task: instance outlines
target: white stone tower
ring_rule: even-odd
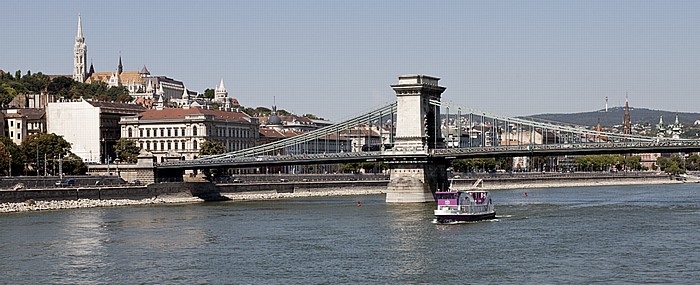
[[[403,151],[427,151],[428,149],[441,148],[444,143],[439,126],[440,118],[440,107],[436,108],[429,103],[430,100],[440,101],[441,95],[446,88],[438,85],[439,78],[423,75],[403,75],[399,77],[399,83],[391,86],[395,91],[397,98],[397,120],[395,149]]]
[[[79,82],[84,83],[87,78],[87,66],[86,62],[87,58],[87,46],[86,46],[82,31],[81,17],[79,13],[78,22],[78,28],[74,46],[74,62],[73,79]]]
[[[216,87],[215,92],[214,101],[217,102],[225,102],[228,98],[228,93],[224,85],[223,79],[222,78],[218,86]]]
[[[440,102],[441,94],[447,89],[438,85],[439,78],[423,75],[404,75],[399,77],[399,83],[391,86],[396,93],[397,98],[396,133],[394,148],[386,154],[400,156],[406,154],[424,156],[420,160],[403,161],[399,158],[390,162],[391,168],[390,179],[387,189],[386,202],[395,203],[406,203],[434,201],[433,192],[447,189],[447,182],[446,161],[434,160],[428,156],[430,149],[443,148],[444,142],[440,130],[440,108],[430,104],[430,100]]]

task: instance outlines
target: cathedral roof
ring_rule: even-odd
[[[135,71],[125,71],[118,75],[119,83],[136,82],[142,82],[144,81],[141,77],[139,73]],[[111,76],[114,75],[114,72],[95,72],[90,75],[90,77],[84,82],[88,83],[101,81],[107,83],[108,83]]]
[[[145,65],[144,65],[142,69],[138,72],[141,74],[150,75],[150,73],[148,69],[147,69]]]

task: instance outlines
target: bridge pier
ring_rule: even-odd
[[[434,194],[438,189],[445,190],[447,183],[446,164],[442,161],[435,161],[430,158],[429,149],[442,148],[444,144],[440,128],[440,108],[436,106],[434,102],[439,102],[442,94],[446,88],[438,85],[439,78],[425,75],[401,75],[398,84],[391,85],[397,97],[396,133],[393,149],[384,154],[388,156],[396,155],[396,159],[392,163],[392,168],[385,202],[402,203],[427,202],[434,201]],[[402,160],[402,157],[423,157],[419,160]]]
[[[386,197],[386,202],[391,203],[418,203],[435,201],[434,194],[437,191],[443,191],[447,189],[448,183],[446,167],[445,163],[430,161],[425,161],[414,163],[393,163],[390,175],[390,181],[388,185]]]

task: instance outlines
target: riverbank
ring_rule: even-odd
[[[37,201],[30,199],[24,202],[10,203],[0,203],[0,213],[6,213],[36,211],[58,210],[87,208],[108,207],[171,204],[198,203],[206,200],[196,197],[192,197],[183,193],[181,194],[169,195],[144,199],[114,199],[102,200],[88,199]],[[322,191],[314,191],[291,193],[229,193],[220,195],[232,201],[268,200],[298,198],[338,196],[377,195],[387,193],[382,189],[330,189]]]
[[[524,183],[520,182],[511,184],[504,183],[493,185],[485,182],[483,186],[478,188],[488,190],[502,190],[521,189],[544,188],[575,187],[615,186],[636,185],[652,185],[675,184],[682,184],[685,182],[667,179],[649,180],[631,180],[604,180],[594,181],[596,180],[588,181],[554,181],[531,183]]]
[[[239,187],[246,188],[246,185],[237,184],[235,189],[222,185],[214,187],[221,190],[218,194],[221,200],[241,201],[287,199],[315,197],[340,196],[375,195],[386,193],[386,186],[372,184],[368,185],[359,185],[355,182],[346,182],[349,184],[342,186],[337,182],[335,186],[323,185],[311,186],[315,183],[299,183],[311,185],[289,189],[279,186],[267,185],[271,187],[252,187],[261,189],[280,188],[275,190],[255,191],[240,191]],[[167,204],[188,203],[198,203],[206,200],[193,196],[192,190],[175,193],[156,195],[150,198],[138,199],[84,199],[40,200],[28,199],[23,202],[14,202],[0,203],[0,213],[89,208]],[[698,180],[684,182],[661,177],[656,178],[598,179],[589,178],[585,179],[538,179],[484,179],[481,189],[488,190],[501,190],[543,188],[630,185],[698,183]],[[461,179],[461,185],[456,185],[455,189],[465,189],[472,185],[474,179]],[[287,187],[292,184],[282,184]],[[212,183],[205,186],[213,186]]]

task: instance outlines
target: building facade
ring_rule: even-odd
[[[130,104],[81,100],[49,103],[46,110],[47,132],[56,134],[61,136],[73,146],[70,150],[86,162],[103,163],[110,162],[115,158],[114,145],[121,135],[119,122],[122,116],[132,116],[145,111],[142,106]]]
[[[20,145],[26,137],[38,133],[44,133],[47,131],[46,124],[45,109],[25,108],[27,109],[11,109],[3,110],[2,112],[4,116],[4,124],[5,128],[4,132],[15,144]]]
[[[207,141],[214,141],[222,143],[228,152],[239,150],[255,146],[260,135],[259,124],[256,118],[252,118],[244,113],[195,108],[167,108],[163,109],[152,109],[138,115],[123,117],[120,122],[122,137],[134,140],[139,147],[154,154],[159,162],[169,159],[193,159],[198,157],[201,144]]]

